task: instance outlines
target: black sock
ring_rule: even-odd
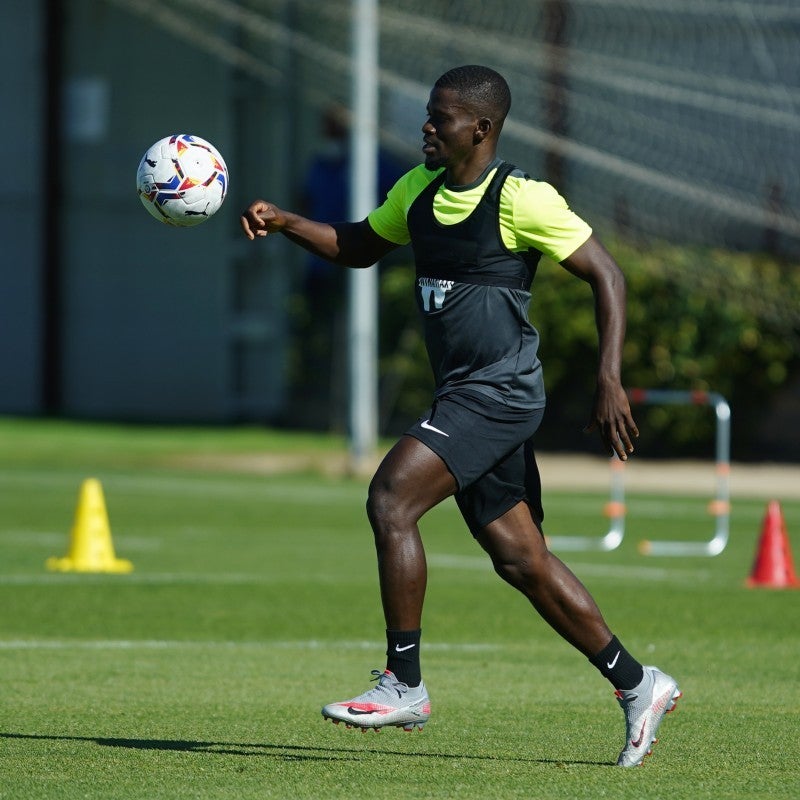
[[[627,690],[635,688],[641,681],[643,677],[643,666],[631,656],[614,635],[608,645],[589,660],[614,687],[619,690]]]
[[[405,631],[399,631],[387,630],[387,669],[393,673],[397,679],[411,687],[417,687],[421,682],[420,657],[419,653],[421,630]]]

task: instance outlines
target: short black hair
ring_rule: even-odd
[[[488,116],[497,124],[501,126],[511,108],[511,95],[509,87],[503,76],[489,67],[478,65],[464,65],[449,70],[436,80],[434,88],[453,90],[464,100],[478,116]]]

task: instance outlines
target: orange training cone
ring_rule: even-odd
[[[119,559],[115,556],[102,488],[98,479],[88,478],[82,484],[70,540],[69,552],[65,558],[48,558],[45,565],[49,570],[67,572],[112,573],[127,573],[133,570],[132,562],[123,559]]]
[[[795,573],[783,514],[779,502],[773,500],[767,506],[756,556],[751,573],[745,584],[750,587],[793,588],[800,588],[800,582]]]

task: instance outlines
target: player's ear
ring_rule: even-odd
[[[493,124],[490,118],[486,117],[478,118],[474,136],[476,143],[484,140],[492,130]]]

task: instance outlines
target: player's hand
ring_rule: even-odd
[[[242,228],[246,236],[252,241],[256,236],[263,237],[270,233],[280,231],[285,225],[285,217],[282,211],[275,205],[263,200],[256,200],[242,213],[240,220]]]
[[[588,433],[595,430],[599,431],[603,444],[609,456],[615,454],[624,462],[634,450],[632,438],[638,437],[639,432],[631,413],[628,398],[622,386],[618,384],[611,387],[598,384],[591,418],[584,431]]]

